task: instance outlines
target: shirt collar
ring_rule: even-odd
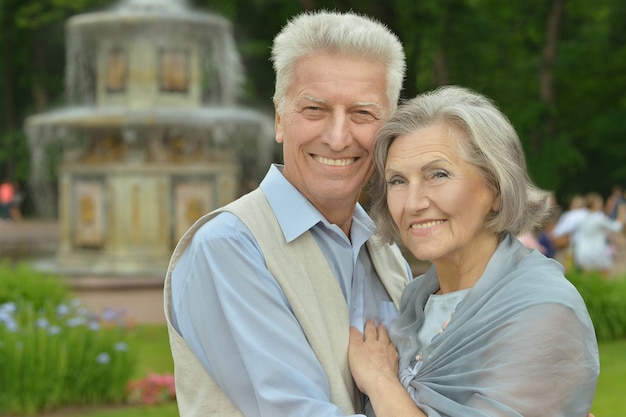
[[[283,166],[273,163],[260,185],[273,211],[287,242],[292,241],[321,222],[330,227],[328,222],[316,208],[283,176],[282,171]],[[353,244],[355,239],[366,241],[374,231],[374,224],[361,205],[357,204],[353,217],[351,233]]]

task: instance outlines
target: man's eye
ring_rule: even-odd
[[[362,110],[364,111],[358,111],[353,113],[353,120],[358,123],[371,123],[377,121],[378,119],[374,114],[368,111]]]
[[[318,118],[323,117],[325,113],[323,108],[319,106],[307,106],[302,108],[300,113],[305,117],[312,118]]]

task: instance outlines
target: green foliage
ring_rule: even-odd
[[[22,304],[30,304],[33,309],[37,311],[50,305],[60,305],[67,301],[70,295],[70,291],[68,287],[59,282],[60,278],[52,275],[40,273],[35,271],[25,263],[20,263],[14,266],[7,260],[0,260],[0,304],[11,302]]]
[[[624,305],[626,302],[626,277],[622,277],[614,279],[608,279],[596,273],[585,273],[575,270],[567,271],[567,277],[577,288],[584,300],[586,304],[595,329],[598,340],[617,340],[626,338],[626,309]]]
[[[0,134],[0,143],[4,145],[0,147],[0,166],[4,165],[10,167],[11,180],[24,182],[28,180],[29,176],[30,160],[30,156],[26,136],[22,130],[14,130]],[[6,178],[7,174],[0,172],[1,179]]]
[[[535,182],[562,195],[591,191],[608,192],[613,184],[626,184],[626,170],[621,162],[626,158],[626,148],[622,145],[626,130],[622,121],[626,116],[626,66],[625,41],[626,3],[619,0],[567,1],[556,47],[556,61],[553,68],[555,103],[547,103],[540,98],[539,77],[546,40],[546,29],[552,2],[504,2],[496,0],[425,0],[417,2],[410,0],[391,0],[385,3],[372,0],[321,0],[294,2],[271,0],[212,2],[208,0],[194,0],[194,4],[225,15],[232,19],[245,67],[254,71],[248,71],[247,98],[267,105],[272,94],[273,76],[268,60],[272,37],[292,14],[305,9],[321,9],[352,10],[374,16],[388,25],[402,40],[407,56],[407,73],[403,97],[410,97],[435,87],[441,82],[464,85],[492,97],[513,122],[523,142],[530,174]],[[588,174],[599,164],[606,169],[601,179]],[[554,130],[545,127],[548,115],[555,121]]]
[[[24,2],[15,10],[15,23],[17,28],[24,29],[36,29],[52,23],[60,21],[75,13],[81,12],[90,8],[108,3],[102,0],[39,0],[35,2]]]
[[[78,299],[72,299],[69,291],[58,278],[35,272],[23,264],[14,268],[5,262],[0,265],[0,377],[0,414],[30,415],[42,411],[68,405],[121,403],[125,400],[127,383],[132,375],[137,359],[129,344],[129,331],[122,317],[110,314],[99,317],[87,310]]]

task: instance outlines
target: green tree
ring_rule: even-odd
[[[25,185],[29,174],[29,151],[23,127],[24,120],[28,115],[46,110],[51,106],[61,104],[63,100],[65,54],[64,49],[64,23],[66,18],[76,13],[109,3],[104,0],[3,0],[0,4],[0,19],[3,29],[0,33],[0,102],[0,178],[10,178]]]

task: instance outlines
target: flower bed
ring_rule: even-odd
[[[126,398],[126,385],[133,373],[137,358],[128,342],[131,330],[126,319],[121,315],[109,312],[97,316],[85,308],[79,300],[71,297],[68,289],[64,287],[60,280],[36,272],[23,265],[15,267],[0,263],[0,370],[0,414],[32,414],[42,411],[69,405],[123,403]]]

